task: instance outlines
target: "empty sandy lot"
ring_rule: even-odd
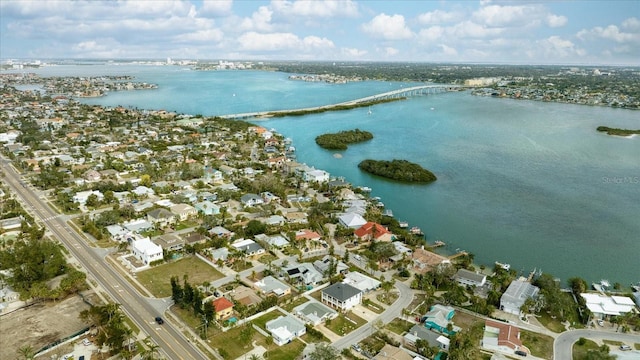
[[[14,359],[18,357],[18,349],[23,346],[31,346],[35,352],[55,341],[68,336],[82,329],[87,326],[79,318],[79,313],[90,307],[77,295],[55,303],[39,304],[28,307],[0,317],[0,359]]]

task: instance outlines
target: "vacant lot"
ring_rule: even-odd
[[[151,269],[140,272],[136,274],[137,280],[141,283],[156,297],[167,297],[171,296],[171,287],[170,280],[172,276],[177,276],[181,285],[186,274],[187,280],[193,286],[201,285],[205,282],[212,282],[225,276],[206,263],[195,257],[186,257],[174,262],[153,267]]]
[[[45,346],[75,333],[87,326],[79,320],[79,313],[90,307],[77,296],[73,296],[65,300],[54,303],[34,305],[2,316],[0,320],[0,353],[0,359],[16,359],[18,355],[18,348],[30,345],[35,352]]]

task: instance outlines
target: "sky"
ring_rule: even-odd
[[[233,0],[64,0],[0,0],[0,59],[126,59],[259,60],[442,62],[518,64],[631,65],[640,65],[640,0],[587,0],[557,1],[501,0],[457,1],[415,0],[411,1],[353,0],[275,0],[269,1]]]

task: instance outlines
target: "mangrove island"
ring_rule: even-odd
[[[320,135],[315,138],[316,143],[323,148],[333,150],[347,150],[348,144],[366,141],[373,139],[373,134],[367,131],[363,131],[359,129],[344,131],[336,133],[332,133]]]
[[[605,132],[609,135],[622,136],[627,136],[636,134],[640,134],[640,129],[636,130],[624,129],[615,128],[611,128],[604,126],[599,126],[598,128],[597,126],[597,131],[601,132]]]
[[[359,163],[358,167],[363,170],[372,174],[399,181],[408,182],[430,183],[438,179],[433,173],[417,164],[404,160],[395,160],[390,161],[366,159]]]

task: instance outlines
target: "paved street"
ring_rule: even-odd
[[[71,254],[96,281],[107,294],[111,297],[142,331],[149,335],[159,346],[164,356],[169,359],[207,359],[208,357],[195,347],[178,331],[168,322],[161,326],[155,324],[154,318],[159,315],[157,311],[152,304],[139,294],[135,288],[111,267],[107,264],[99,252],[94,251],[78,233],[66,224],[65,217],[59,215],[31,188],[22,180],[20,175],[5,157],[1,157],[2,169],[5,176],[3,180],[17,196],[21,201],[25,209],[42,222],[48,231],[68,249]]]
[[[583,337],[600,343],[604,340],[620,341],[631,346],[635,343],[640,343],[640,335],[634,334],[628,334],[606,331],[581,329],[579,330],[573,330],[564,332],[559,335],[554,342],[554,359],[557,360],[572,359],[572,345],[581,337]],[[635,352],[640,356],[640,352]]]

